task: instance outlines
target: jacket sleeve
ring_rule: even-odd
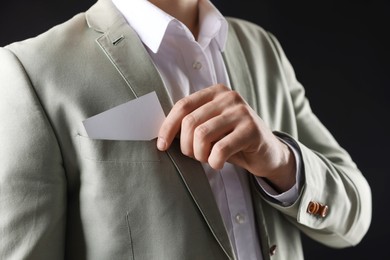
[[[66,203],[66,181],[59,147],[54,133],[30,81],[17,57],[6,48],[0,48],[0,201],[0,259],[63,259],[64,251]]]
[[[297,135],[291,138],[295,141],[300,151],[302,162],[303,183],[298,200],[291,206],[285,207],[275,202],[269,203],[286,215],[289,220],[308,236],[328,246],[337,248],[353,246],[359,243],[368,230],[371,222],[372,208],[371,190],[367,181],[346,150],[342,148],[331,134],[315,115],[311,109],[303,88],[296,78],[294,71],[277,40],[271,33],[270,38],[278,57],[281,69],[284,74],[284,79],[289,90],[296,117]],[[317,202],[329,207],[328,214],[324,217],[313,214],[309,214],[308,209],[310,202]]]

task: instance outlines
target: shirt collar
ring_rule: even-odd
[[[155,53],[157,53],[162,42],[167,32],[167,28],[172,24],[178,24],[187,30],[189,29],[179,21],[146,0],[112,0],[115,5],[124,16],[129,24],[137,33],[143,43]],[[199,0],[199,13],[200,27],[198,41],[200,45],[205,49],[212,39],[215,39],[220,50],[223,51],[225,47],[227,35],[227,21],[212,3],[208,0]]]
[[[200,29],[198,38],[200,45],[205,47],[214,37],[216,41],[220,50],[223,51],[226,44],[228,28],[228,24],[226,20],[216,7],[208,0],[199,0],[199,13]]]

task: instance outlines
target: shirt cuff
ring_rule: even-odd
[[[294,142],[290,141],[280,137],[277,138],[287,145],[293,152],[296,164],[296,180],[295,185],[288,190],[282,193],[279,193],[273,188],[261,177],[255,177],[259,185],[265,193],[272,198],[280,202],[286,206],[293,204],[297,199],[299,195],[299,185],[301,178],[301,166],[302,160],[300,156],[299,149]]]

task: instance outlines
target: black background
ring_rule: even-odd
[[[370,229],[366,236],[358,246],[345,249],[331,249],[303,237],[305,255],[306,259],[326,260],[333,259],[390,259],[388,239],[390,229],[387,220],[388,216],[387,212],[389,195],[386,189],[390,181],[388,168],[390,143],[389,138],[388,113],[389,107],[388,98],[390,53],[389,48],[389,9],[386,1],[307,1],[253,0],[213,0],[212,2],[226,15],[244,18],[260,25],[271,32],[278,38],[295,69],[298,80],[304,85],[313,110],[334,135],[341,145],[348,150],[371,185],[373,196],[373,217]],[[19,40],[34,36],[86,9],[96,1],[90,0],[20,0],[2,2],[0,12],[0,46]]]

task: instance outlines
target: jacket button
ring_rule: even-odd
[[[325,205],[314,201],[310,201],[307,208],[307,211],[309,214],[318,215],[322,217],[326,217],[329,211],[329,209],[328,205]]]
[[[277,246],[276,245],[272,245],[269,250],[269,252],[271,256],[275,255]]]

